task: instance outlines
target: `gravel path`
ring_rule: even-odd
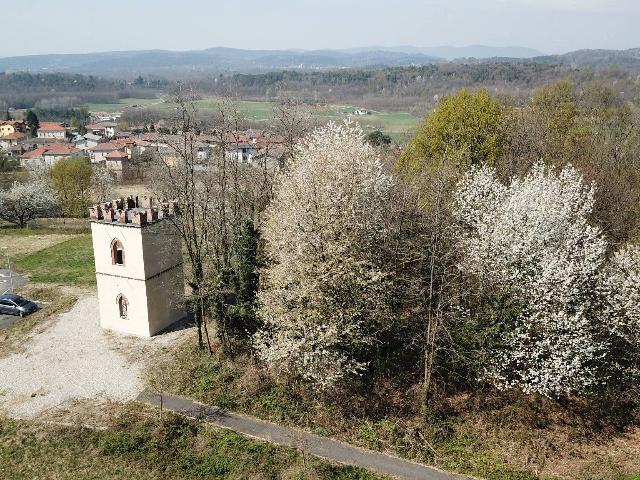
[[[32,338],[25,347],[25,351],[0,359],[0,411],[12,417],[25,418],[34,418],[49,411],[68,406],[78,400],[108,400],[120,402],[133,400],[143,388],[141,376],[154,354],[170,344],[177,336],[185,334],[186,330],[173,332],[150,339],[141,339],[126,337],[103,331],[99,325],[98,302],[96,297],[88,297],[81,300],[68,312],[60,316],[48,329]],[[125,355],[126,351],[138,349],[145,352],[145,356]]]

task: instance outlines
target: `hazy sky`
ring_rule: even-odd
[[[495,46],[517,45],[535,48],[547,53],[557,53],[583,48],[627,48],[640,47],[640,0],[266,0],[219,1],[215,0],[107,0],[101,2],[88,2],[84,0],[0,0],[1,12],[0,34],[4,40],[0,45],[0,57],[18,55],[48,53],[69,53],[116,50],[160,49],[185,50],[222,46],[253,49],[308,49],[406,45],[424,46],[481,44]]]

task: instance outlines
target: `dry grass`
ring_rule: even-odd
[[[151,195],[148,185],[141,183],[126,183],[122,184],[114,185],[113,192],[116,197],[126,197],[130,195],[138,196]]]
[[[7,247],[11,256],[19,256],[29,254],[47,248],[65,241],[73,237],[73,235],[61,233],[43,233],[45,234],[21,235],[0,235],[3,247]],[[0,264],[4,259],[0,257]]]

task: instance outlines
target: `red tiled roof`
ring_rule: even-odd
[[[59,156],[64,155],[74,155],[79,154],[82,152],[69,144],[57,143],[59,144],[48,144],[37,148],[22,155],[23,158],[38,158],[47,155]]]
[[[15,132],[2,137],[0,137],[0,140],[20,140],[26,138],[26,134],[19,132]]]
[[[117,150],[111,152],[104,157],[107,159],[119,159],[128,158],[128,154],[124,152],[118,151]]]
[[[66,128],[59,124],[54,122],[43,122],[41,123],[40,124],[40,128],[39,126],[38,131],[66,131]]]
[[[28,158],[26,159],[33,158],[38,158],[43,156],[46,150],[46,147],[40,147],[38,148],[33,150],[26,153],[21,156],[24,158]]]
[[[45,147],[46,151],[45,150],[45,155],[72,155],[81,152],[73,146],[69,144],[60,143],[51,145]]]

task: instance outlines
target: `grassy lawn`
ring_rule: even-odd
[[[79,235],[51,246],[17,258],[13,261],[17,271],[28,274],[31,282],[68,285],[84,287],[95,285],[95,270],[91,235]]]
[[[351,119],[357,122],[366,130],[370,130],[379,129],[388,134],[398,134],[409,133],[415,131],[423,119],[405,112],[385,112],[371,111],[368,115],[351,116]],[[346,118],[357,108],[352,105],[346,105],[344,106],[333,106],[318,111],[319,116],[328,120],[338,121]]]
[[[65,478],[105,480],[109,479],[148,480],[161,478],[186,480],[207,478],[226,479],[264,479],[375,480],[381,478],[360,469],[337,466],[306,456],[294,450],[247,439],[231,432],[192,422],[168,414],[161,422],[156,412],[145,411],[140,407],[129,407],[127,412],[115,416],[106,430],[96,430],[79,427],[60,427],[0,418],[0,478],[16,480]]]

